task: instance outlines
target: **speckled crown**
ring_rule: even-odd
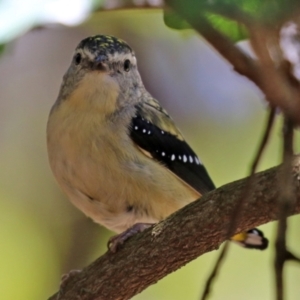
[[[85,48],[89,50],[93,53],[97,53],[97,55],[113,54],[116,52],[122,53],[126,53],[133,52],[132,50],[126,42],[120,39],[113,36],[105,35],[97,35],[95,36],[89,37],[81,41],[77,47],[78,48],[76,49]]]

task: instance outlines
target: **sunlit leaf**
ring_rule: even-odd
[[[292,12],[296,1],[288,0],[289,1],[278,0],[269,1],[253,0],[205,0],[207,1],[201,0],[197,1],[193,0],[187,0],[185,3],[187,9],[194,18],[205,16],[215,28],[223,33],[234,41],[236,41],[247,38],[247,32],[241,24],[231,18],[233,12],[238,15],[239,11],[247,15],[254,20],[258,20],[263,23],[276,24]],[[169,9],[165,9],[164,14],[164,20],[166,25],[171,28],[179,30],[191,28],[189,24],[175,12]]]
[[[165,24],[169,27],[173,29],[181,30],[184,29],[188,29],[192,27],[186,22],[186,21],[173,11],[169,9],[165,9],[164,12],[163,16]]]
[[[247,38],[247,32],[243,25],[240,24],[235,21],[230,20],[215,14],[209,13],[207,13],[206,16],[207,18],[212,24],[215,28],[227,36],[232,40],[235,42]]]

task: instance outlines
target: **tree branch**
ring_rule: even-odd
[[[128,240],[117,253],[106,253],[76,275],[70,277],[63,290],[49,298],[49,300],[72,300],[76,299],[87,300],[107,300],[111,299],[118,300],[129,299],[149,286],[204,253],[217,249],[226,238],[231,215],[247,182],[247,178],[225,185],[205,195],[198,201],[193,202],[163,221]],[[277,199],[280,192],[280,174],[281,167],[276,167],[254,175],[252,189],[242,215],[238,220],[236,233],[275,220],[278,215]],[[300,213],[300,154],[293,159],[293,185],[295,192],[295,205],[289,215]]]
[[[251,42],[258,60],[254,60],[237,47],[225,36],[211,25],[201,10],[201,2],[193,1],[188,2],[179,0],[165,0],[166,4],[183,18],[213,46],[233,67],[238,73],[245,76],[256,84],[266,96],[266,99],[272,107],[280,107],[281,110],[298,125],[300,124],[300,105],[299,88],[298,84],[294,85],[294,79],[291,83],[290,76],[277,67],[278,61],[272,59],[270,52],[274,51],[281,52],[275,43],[268,45],[274,35],[279,33],[275,25],[271,28],[262,24],[258,20],[253,19],[242,11],[239,11],[238,6],[232,6],[231,14],[227,9],[226,13],[222,9],[217,10],[214,6],[209,9],[225,17],[229,16],[237,21],[246,25],[249,32]]]
[[[286,234],[288,226],[287,221],[287,217],[294,204],[293,182],[293,178],[291,174],[291,163],[293,159],[293,155],[294,129],[293,123],[286,117],[283,127],[283,160],[282,171],[280,176],[281,188],[280,195],[278,201],[278,208],[279,212],[278,219],[279,220],[278,224],[275,248],[276,251],[274,264],[275,268],[276,290],[276,300],[284,300],[284,295],[283,270],[286,260],[292,256],[291,252],[287,250],[286,245]]]
[[[275,116],[275,109],[271,107],[264,133],[250,170],[250,174],[243,190],[240,195],[240,198],[237,202],[232,214],[231,220],[228,227],[227,240],[220,254],[206,283],[205,288],[202,295],[201,300],[205,300],[209,297],[210,291],[212,288],[212,284],[216,277],[227,254],[230,244],[229,239],[234,233],[235,228],[236,230],[238,220],[240,216],[244,210],[244,204],[247,203],[249,193],[251,192],[252,183],[256,170],[265,148],[269,139],[274,122]]]

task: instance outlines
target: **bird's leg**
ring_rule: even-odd
[[[142,232],[146,229],[155,224],[156,223],[137,223],[123,232],[110,238],[108,242],[107,246],[110,251],[114,253],[118,250],[119,246],[123,244],[129,238],[137,233]]]

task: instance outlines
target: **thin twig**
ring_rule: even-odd
[[[214,267],[206,282],[205,288],[201,297],[201,300],[204,300],[208,298],[213,284],[214,280],[217,276],[223,262],[227,254],[230,244],[228,240],[227,240],[224,245],[216,262],[215,263]]]
[[[286,250],[286,255],[285,260],[288,261],[296,261],[294,262],[300,263],[300,258],[296,256],[288,250]]]
[[[243,211],[244,206],[248,199],[253,181],[255,172],[261,157],[268,141],[274,121],[275,113],[275,109],[270,107],[270,110],[267,122],[263,136],[262,141],[261,139],[260,145],[253,162],[250,171],[250,176],[248,179],[240,197],[232,213],[231,221],[228,227],[227,238],[228,239],[233,235],[239,220]],[[226,242],[215,264],[212,272],[207,280],[204,291],[202,295],[201,300],[205,300],[209,295],[213,281],[216,276],[223,261],[226,256],[228,249],[230,243]]]
[[[276,109],[274,108],[270,108],[269,114],[264,134],[262,139],[258,150],[254,160],[252,164],[251,171],[252,176],[255,172],[257,168],[260,158],[267,143],[274,123]]]
[[[283,131],[283,167],[281,175],[282,186],[281,190],[281,194],[279,200],[279,220],[278,224],[276,242],[275,246],[276,252],[274,266],[275,264],[276,290],[276,300],[284,300],[283,272],[284,264],[287,259],[295,258],[295,256],[286,249],[286,241],[287,221],[287,217],[292,208],[292,206],[294,195],[292,187],[293,178],[292,177],[291,170],[293,155],[293,124],[289,119],[285,118],[284,126]]]

